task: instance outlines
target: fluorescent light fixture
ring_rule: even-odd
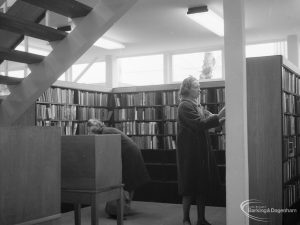
[[[94,44],[95,46],[100,47],[102,48],[111,50],[116,49],[121,49],[126,47],[122,44],[115,41],[109,40],[106,38],[101,37],[101,38],[98,39]]]
[[[196,7],[192,8],[189,8],[187,14],[188,17],[204,27],[211,31],[220,36],[224,36],[224,23],[223,18],[218,15],[212,11],[205,5],[205,6]]]

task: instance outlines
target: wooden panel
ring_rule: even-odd
[[[13,85],[14,85],[18,84],[22,82],[23,78],[18,78],[12,77],[1,75],[0,76],[0,84]]]
[[[115,93],[124,93],[135,92],[154,91],[160,91],[175,90],[180,88],[181,83],[172,83],[174,84],[156,85],[139,86],[123,87],[113,88],[112,92]],[[200,87],[203,88],[223,87],[225,86],[225,84],[224,80],[217,80],[215,81],[201,81],[200,83]]]
[[[280,209],[283,205],[282,198],[282,136],[281,98],[281,66],[282,61],[280,56],[275,56],[271,57],[247,58],[247,86],[248,142],[249,172],[249,199],[257,199],[270,208]],[[271,220],[270,224],[274,225],[281,224],[282,214],[276,213],[270,213],[269,216]],[[254,220],[250,220],[251,224],[262,224]],[[267,215],[263,214],[264,218]]]
[[[120,135],[93,135],[89,136],[62,136],[62,188],[67,189],[95,190],[102,187],[106,187],[112,185],[121,184],[122,180],[121,169],[122,162],[121,161],[121,142]]]
[[[41,21],[44,17],[46,10],[43,9],[29,4],[21,1],[16,1],[9,9],[7,13],[5,14],[9,15],[14,16],[20,19],[23,19],[37,23]],[[24,37],[23,35],[14,33],[8,31],[2,30],[0,30],[0,47],[6,48],[13,49],[20,43],[21,43]],[[2,63],[2,60],[0,60],[0,63]]]
[[[95,85],[85,84],[75,83],[71,82],[61,81],[57,80],[53,85],[54,86],[65,88],[77,89],[82,90],[90,91],[103,92],[111,92],[112,90],[112,88],[108,88],[104,86]]]
[[[0,211],[0,225],[7,225],[16,224],[60,214],[60,129],[52,127],[0,127]]]
[[[40,63],[42,60],[43,62],[44,57],[39,55],[34,54],[20,51],[7,49],[8,48],[0,48],[0,58],[4,60],[8,60],[23,63],[29,64]]]
[[[20,34],[29,36],[40,39],[45,40],[50,42],[53,41],[61,40],[67,36],[67,33],[53,28],[40,25],[31,21],[29,21],[12,16],[2,13],[0,13],[0,29],[1,29],[9,31]]]
[[[68,17],[73,18],[86,16],[92,9],[92,8],[77,1],[73,0],[63,0],[65,1],[57,0],[50,0],[52,1],[46,0],[21,0],[23,1],[43,8]]]

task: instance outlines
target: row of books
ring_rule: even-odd
[[[299,179],[297,182],[291,185],[288,185],[284,187],[283,192],[283,208],[289,208],[295,203],[299,200],[300,196],[300,184]]]
[[[179,99],[178,90],[173,90],[175,91],[171,91],[163,92],[161,97],[162,99],[162,105],[172,105],[177,104],[175,105],[179,104]]]
[[[141,92],[139,93],[113,94],[113,98],[114,100],[115,106],[119,107],[122,106],[140,106],[157,105],[161,104],[161,100],[160,93],[158,92]]]
[[[163,138],[164,144],[164,149],[169,150],[175,150],[176,148],[176,142],[175,137],[169,136]]]
[[[105,121],[109,120],[110,115],[111,116],[112,112],[107,109],[100,108],[80,107],[79,107],[72,105],[43,105],[37,104],[36,107],[36,118],[39,120],[87,120],[92,118],[94,119],[98,119],[102,121],[104,120]]]
[[[296,77],[296,75],[292,73],[288,70],[284,68],[283,67],[282,76],[282,86],[283,90],[298,94],[300,91],[299,92],[299,87],[300,87],[298,83],[300,82],[298,77]],[[296,88],[297,85],[297,90]]]
[[[54,88],[48,88],[38,99],[38,101],[43,102],[61,103],[68,104],[74,104],[74,97],[75,91],[70,89]]]
[[[298,158],[290,158],[287,160],[283,162],[283,181],[286,182],[287,182],[292,179],[300,175],[300,166],[297,170],[297,164],[300,165],[300,157],[296,157]]]
[[[131,136],[132,139],[137,145],[140,149],[158,149],[159,147],[159,141],[157,136]]]
[[[64,135],[76,135],[77,133],[78,124],[77,122],[67,121],[50,121],[44,120],[46,121],[37,121],[37,126],[51,126],[60,127],[61,129],[61,134]]]
[[[114,120],[116,121],[129,120],[150,120],[171,119],[175,119],[177,118],[178,108],[177,106],[164,106],[162,110],[162,114],[160,108],[148,107],[150,108],[132,108],[114,109]],[[216,111],[220,111],[219,110],[224,107],[222,105],[218,105]],[[206,105],[202,108],[209,110],[210,106]]]
[[[56,87],[52,87],[48,89],[38,98],[39,103],[40,102],[58,103],[65,104],[77,104],[89,106],[103,106],[107,107],[108,105],[108,93],[94,92],[85,91],[68,89],[60,88]]]
[[[214,88],[212,89],[201,89],[201,93],[198,99],[198,101],[200,104],[203,103],[218,103],[225,102],[225,89],[223,88]]]
[[[126,108],[124,109],[114,109],[114,119],[115,121],[130,120],[156,120],[162,117],[159,115],[161,114],[159,110],[157,110],[154,108]]]
[[[298,98],[295,100],[296,97],[293,95],[288,94],[284,92],[282,94],[282,111],[285,113],[293,113],[300,112],[300,106]],[[297,111],[296,109],[297,107]]]
[[[148,135],[146,134],[153,135],[159,133],[158,129],[158,125],[157,122],[150,122],[146,123],[142,122],[138,122],[132,121],[134,122],[124,122],[118,123],[114,126],[118,129],[124,132],[125,134],[130,135]]]
[[[299,146],[300,148],[300,137],[298,136],[290,136],[292,137],[287,137],[283,138],[283,160],[288,160],[286,159],[295,157],[300,150],[297,151],[297,147]]]
[[[163,118],[166,119],[176,119],[178,111],[178,107],[176,106],[165,106],[163,109]]]
[[[132,136],[131,139],[137,144],[140,149],[154,149],[152,150],[158,149],[171,150],[175,150],[176,148],[176,142],[175,137],[168,136],[163,138],[162,140],[163,142],[161,143],[159,138],[156,136]]]
[[[76,110],[77,112],[77,107],[73,105],[41,105],[37,104],[36,107],[36,117],[37,119],[50,120],[75,120],[77,119],[77,115]]]
[[[177,134],[177,122],[173,122],[167,121],[168,122],[164,123],[164,134],[168,134],[175,135]]]
[[[98,108],[82,107],[78,107],[77,110],[77,120],[84,120],[93,119],[97,119],[101,121],[107,121],[110,119],[112,112],[105,108]]]
[[[108,94],[106,93],[91,92],[85,91],[78,91],[78,104],[88,106],[102,106],[107,107],[108,105]]]
[[[288,115],[284,115],[283,118],[283,135],[295,135],[295,117],[293,116]],[[297,121],[299,121],[299,118],[297,118]]]

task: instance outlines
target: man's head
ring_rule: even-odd
[[[89,119],[87,123],[88,133],[89,134],[97,134],[101,133],[102,128],[105,126],[104,123],[99,120],[95,119]]]

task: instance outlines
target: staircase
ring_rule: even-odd
[[[4,60],[8,60],[27,64],[31,72],[26,78],[22,79],[11,78],[0,75],[0,84],[4,84],[9,85],[11,94],[0,101],[0,125],[13,125],[16,120],[32,105],[41,94],[45,91],[82,55],[117,21],[135,4],[137,0],[98,0],[98,3],[92,8],[75,0],[17,0],[9,9],[6,13],[0,13],[0,64]],[[34,54],[14,50],[22,41],[25,35],[36,38],[48,41],[54,50],[46,57]],[[46,9],[56,13],[73,19],[76,26],[70,34],[60,30],[38,24],[46,16]]]

